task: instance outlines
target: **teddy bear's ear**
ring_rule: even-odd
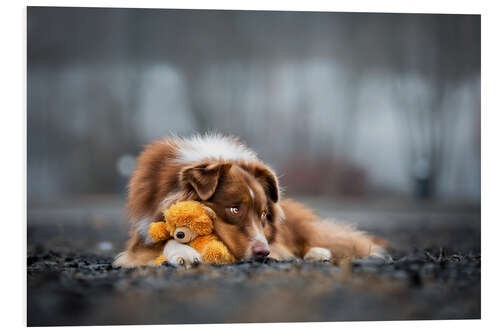
[[[162,211],[164,218],[164,220],[167,220],[169,212],[169,209],[165,209]]]
[[[193,189],[197,193],[201,200],[207,200],[215,193],[220,177],[226,173],[230,169],[231,165],[230,163],[202,163],[192,166],[188,166],[181,171],[180,180],[188,189]]]
[[[166,221],[165,224],[166,229],[170,236],[173,237],[176,227],[174,223],[171,221]]]
[[[212,221],[213,222],[215,222],[216,218],[216,213],[209,207],[204,205],[203,208]]]

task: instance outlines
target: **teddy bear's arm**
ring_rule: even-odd
[[[199,252],[201,254],[203,262],[207,263],[226,264],[232,263],[236,260],[229,251],[223,242],[218,239],[215,235],[211,234],[206,236],[201,236],[190,242],[189,245]]]
[[[166,224],[165,222],[154,222],[150,224],[149,229],[149,234],[152,239],[154,242],[158,242],[169,238],[169,233],[167,229]]]
[[[167,261],[167,259],[165,255],[161,255],[157,257],[154,261],[154,265],[156,266],[160,266],[164,263],[163,262]]]
[[[221,240],[211,240],[206,246],[206,248],[202,257],[204,261],[209,262],[220,264],[227,264],[234,263],[235,259]]]

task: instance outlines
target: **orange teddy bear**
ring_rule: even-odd
[[[163,211],[165,222],[154,222],[150,224],[149,231],[152,240],[156,242],[172,238],[181,243],[186,243],[197,251],[201,256],[203,262],[207,263],[226,264],[232,263],[236,260],[224,244],[213,232],[213,222],[216,218],[216,214],[213,210],[197,201],[184,201],[175,204]],[[161,255],[154,260],[154,265],[160,265],[167,260],[166,255]]]

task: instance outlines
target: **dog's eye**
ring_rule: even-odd
[[[267,212],[266,213],[265,211],[261,213],[261,222],[263,227],[265,227],[268,217]]]
[[[240,213],[240,209],[237,207],[231,207],[230,210],[231,214],[236,215],[238,215]]]

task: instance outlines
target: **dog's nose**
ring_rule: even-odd
[[[182,239],[186,236],[185,235],[184,232],[177,232],[176,235],[177,238]]]
[[[270,253],[269,247],[264,244],[260,243],[257,244],[255,244],[252,248],[252,253],[254,257],[258,257],[262,258],[267,257]]]

